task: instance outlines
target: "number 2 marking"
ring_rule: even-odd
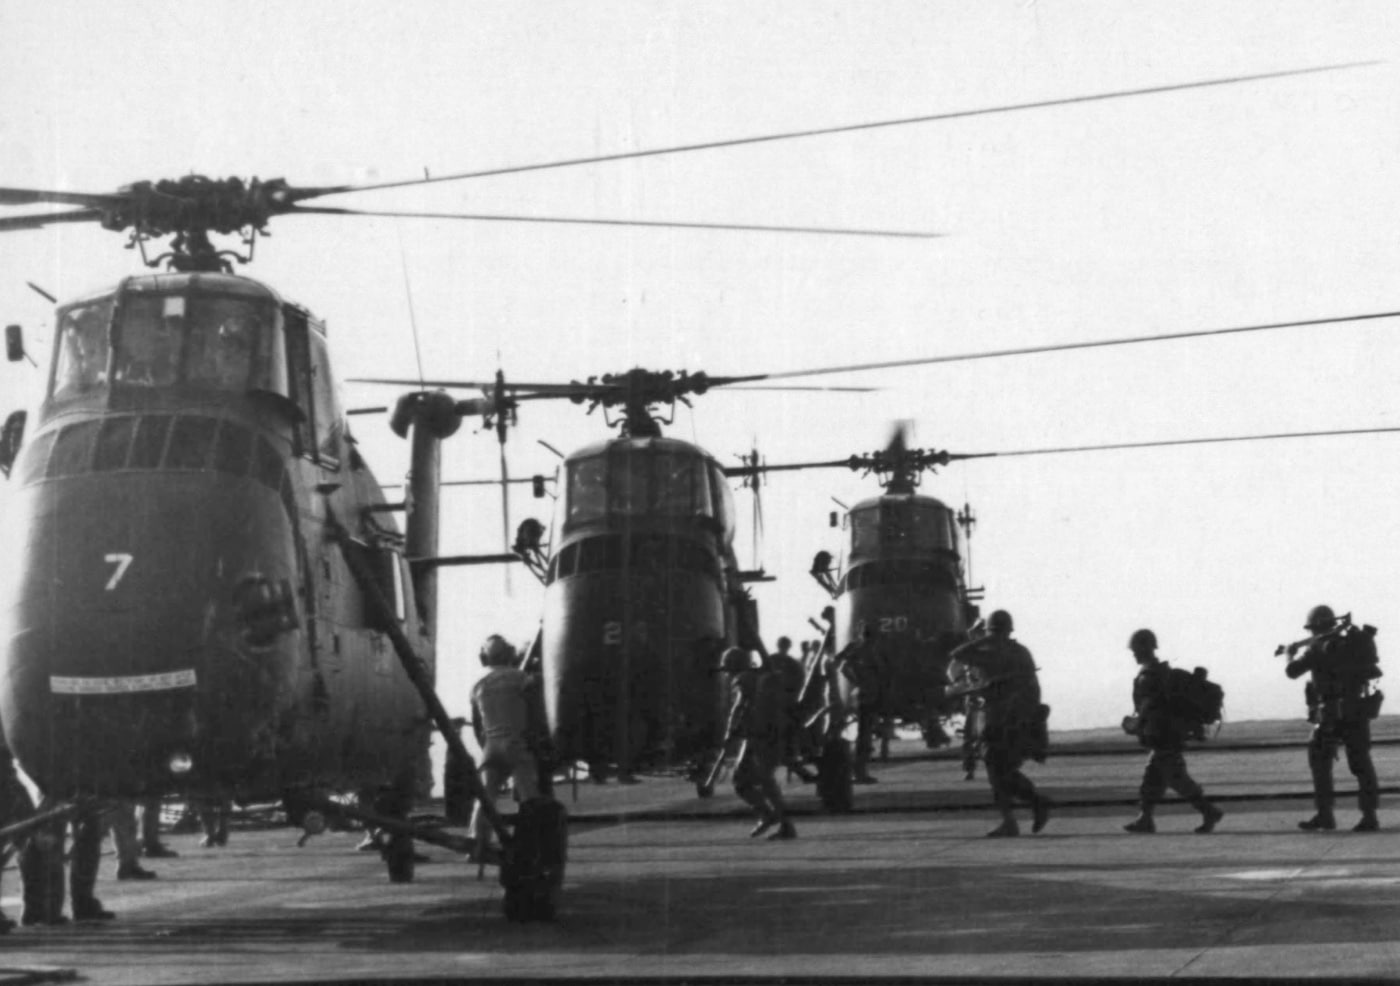
[[[112,553],[104,556],[104,562],[117,566],[105,587],[105,591],[111,591],[118,585],[133,560],[133,555],[126,553]]]

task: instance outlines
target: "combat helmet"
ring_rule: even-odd
[[[481,648],[479,656],[482,665],[489,667],[509,666],[515,662],[516,656],[516,650],[511,644],[498,634],[492,634],[486,638]]]
[[[1152,630],[1144,628],[1136,631],[1131,635],[1128,646],[1132,650],[1136,652],[1140,647],[1155,651],[1158,646],[1157,638]]]
[[[736,646],[727,649],[724,653],[721,660],[721,670],[727,673],[740,673],[751,669],[751,661],[748,653]]]
[[[987,627],[988,631],[992,633],[1000,632],[1009,633],[1014,630],[1014,623],[1011,614],[1004,610],[996,610],[988,616]]]
[[[1335,615],[1332,609],[1325,605],[1319,605],[1312,608],[1308,613],[1304,629],[1317,633],[1332,629],[1336,621]]]

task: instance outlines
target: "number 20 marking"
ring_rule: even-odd
[[[126,553],[112,553],[104,556],[104,561],[116,566],[112,575],[105,587],[106,592],[114,590],[123,577],[133,560],[133,555]]]

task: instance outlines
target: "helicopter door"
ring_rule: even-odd
[[[309,456],[313,447],[312,438],[313,409],[312,404],[312,374],[306,313],[289,305],[283,308],[287,352],[288,376],[288,395],[298,411],[294,425],[295,450],[297,454]]]
[[[336,471],[339,467],[341,455],[340,446],[344,429],[326,342],[320,332],[312,331],[308,333],[315,456],[323,467]]]

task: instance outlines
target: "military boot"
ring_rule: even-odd
[[[1144,809],[1136,819],[1123,827],[1125,831],[1134,834],[1152,834],[1156,832],[1155,823],[1152,812]]]
[[[1007,815],[999,826],[987,833],[987,837],[992,838],[998,838],[1015,837],[1019,836],[1019,827],[1014,817]]]
[[[1298,828],[1304,831],[1330,831],[1335,830],[1336,826],[1335,818],[1330,810],[1319,810],[1312,818],[1298,823]]]
[[[1198,834],[1208,834],[1213,832],[1215,827],[1224,816],[1225,812],[1211,803],[1202,799],[1195,805],[1201,813],[1203,818],[1202,823],[1193,830]]]
[[[1039,794],[1035,799],[1032,806],[1033,815],[1032,832],[1037,833],[1043,830],[1048,821],[1053,803],[1051,799]]]

